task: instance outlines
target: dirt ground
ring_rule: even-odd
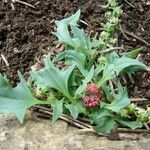
[[[44,54],[57,52],[61,49],[56,46],[56,38],[50,33],[55,30],[54,19],[58,20],[68,16],[74,13],[80,8],[82,12],[81,19],[88,23],[89,27],[81,23],[81,27],[85,29],[88,33],[99,28],[98,21],[102,21],[104,20],[103,16],[104,12],[99,6],[98,4],[102,4],[104,0],[98,1],[100,0],[44,0],[40,1],[34,0],[23,0],[35,6],[35,8],[30,7],[22,4],[16,3],[13,5],[15,10],[14,11],[11,4],[11,0],[0,0],[0,54],[4,55],[8,62],[7,66],[1,58],[0,63],[0,73],[6,74],[13,84],[18,82],[17,70],[20,70],[27,77],[29,71],[32,65],[41,60],[41,59]],[[124,11],[122,19],[123,28],[131,33],[133,33],[138,36],[150,43],[150,4],[149,0],[133,0],[133,7],[129,6],[124,0],[119,0],[119,3],[122,7]],[[150,73],[143,71],[139,71],[133,76],[133,80],[127,78],[128,82],[129,92],[130,96],[135,97],[141,97],[150,98]],[[123,35],[120,34],[119,38],[120,40],[120,45],[122,45],[128,50],[135,48],[143,47],[143,49],[138,58],[143,61],[146,65],[150,66],[150,54],[149,47],[142,43],[138,40],[129,36],[129,40],[125,39]]]

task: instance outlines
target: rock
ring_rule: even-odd
[[[148,140],[142,140],[137,143],[141,146],[142,149],[143,147],[143,150],[149,150],[150,148],[150,139]]]
[[[8,149],[17,150],[71,150],[124,150],[133,150],[131,149],[140,150],[147,150],[150,146],[150,137],[148,136],[140,136],[140,140],[138,141],[111,141],[104,137],[100,137],[96,135],[93,133],[83,133],[77,132],[78,129],[68,125],[66,122],[60,120],[53,124],[50,120],[46,120],[37,118],[32,116],[28,113],[25,120],[24,124],[20,124],[14,115],[0,115],[0,150],[10,150]]]

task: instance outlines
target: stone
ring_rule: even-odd
[[[104,137],[101,137],[92,133],[82,133],[77,131],[78,129],[74,127],[70,126],[65,122],[60,120],[54,123],[51,122],[51,120],[48,120],[37,118],[33,116],[32,117],[30,113],[27,113],[26,118],[24,124],[20,124],[14,115],[0,115],[0,150],[10,150],[8,149],[17,150],[71,150],[124,150],[148,150],[150,145],[150,136],[143,135],[145,136],[140,135],[140,140],[138,141],[132,141],[128,140],[120,141],[111,141]]]
[[[138,143],[140,147],[144,150],[149,150],[150,148],[150,139],[145,139],[147,140],[140,140]]]

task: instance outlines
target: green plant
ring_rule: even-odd
[[[38,71],[31,71],[30,76],[34,84],[31,84],[29,89],[20,72],[19,75],[21,81],[15,89],[9,84],[6,78],[1,75],[0,78],[0,112],[5,114],[14,113],[16,114],[20,122],[23,122],[26,109],[38,104],[46,104],[52,107],[53,113],[53,121],[56,121],[62,113],[72,116],[73,118],[77,118],[81,114],[89,119],[94,129],[98,132],[102,132],[109,133],[114,126],[119,125],[127,126],[133,128],[140,127],[143,122],[143,117],[138,117],[138,113],[134,113],[134,117],[132,118],[133,113],[129,113],[130,103],[130,99],[128,98],[127,89],[120,84],[119,78],[116,87],[116,91],[112,90],[109,84],[110,80],[119,76],[120,74],[125,73],[132,74],[137,70],[145,67],[144,63],[130,57],[133,55],[124,53],[121,56],[114,51],[105,52],[105,49],[114,47],[115,43],[114,33],[115,35],[115,27],[119,22],[119,16],[121,12],[120,7],[116,7],[116,2],[112,5],[108,6],[113,11],[106,14],[109,21],[105,24],[101,24],[106,31],[101,34],[100,39],[90,38],[85,34],[84,30],[79,28],[77,24],[80,16],[80,10],[70,17],[60,21],[56,21],[57,29],[53,34],[57,36],[59,40],[59,42],[65,45],[65,50],[59,54],[55,58],[51,58],[48,54],[45,59],[45,67]],[[59,61],[63,61],[67,66],[61,69],[57,64]],[[42,100],[36,99],[37,95],[46,96],[46,98]],[[112,15],[114,17],[111,22]]]

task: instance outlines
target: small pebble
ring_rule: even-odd
[[[13,51],[15,54],[20,53],[20,52],[16,47],[12,49],[14,50]]]

